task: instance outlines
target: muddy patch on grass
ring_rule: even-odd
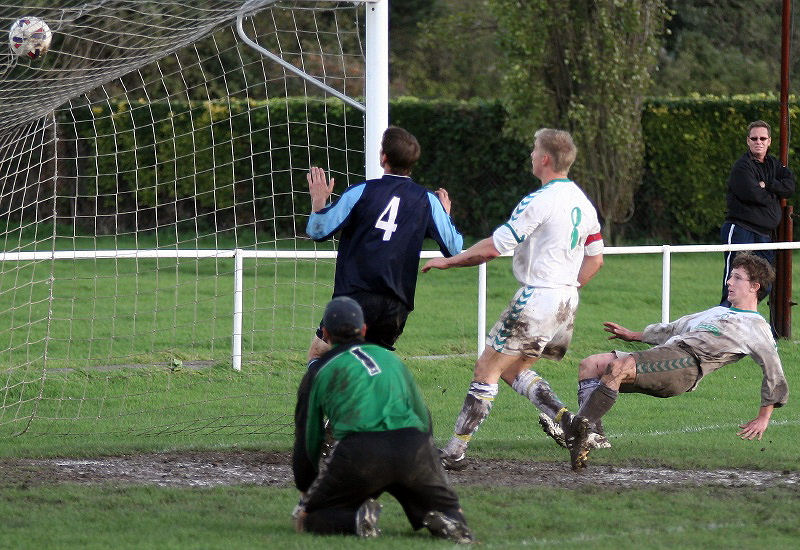
[[[0,486],[21,486],[63,483],[124,485],[129,484],[180,487],[209,487],[225,485],[250,485],[288,487],[293,485],[290,453],[233,452],[177,452],[86,458],[0,459]],[[584,486],[618,487],[684,485],[711,485],[731,487],[772,487],[779,486],[800,487],[800,471],[781,472],[731,469],[721,470],[680,470],[592,465],[580,474],[572,472],[567,462],[549,462],[473,459],[464,471],[448,473],[453,485],[500,486],[514,487],[536,485],[573,488]]]
[[[675,470],[663,468],[645,468],[593,465],[577,473],[572,471],[568,463],[497,460],[472,461],[463,472],[450,472],[451,481],[471,485],[507,486],[542,485],[574,488],[587,485],[607,487],[686,485],[713,485],[733,487],[774,486],[800,486],[800,472],[783,472],[740,470]]]

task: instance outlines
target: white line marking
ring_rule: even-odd
[[[454,358],[458,358],[475,357],[475,354],[471,353],[466,353],[462,354],[454,354],[432,355],[411,356],[407,359],[420,360],[442,360]]]
[[[729,423],[727,424],[718,424],[703,426],[688,426],[683,428],[671,430],[656,430],[641,432],[625,432],[608,434],[608,437],[612,439],[626,437],[637,436],[635,437],[646,436],[679,435],[679,434],[692,433],[716,430],[738,429],[739,425],[736,423]],[[800,420],[771,420],[769,426],[772,427],[784,425],[800,425]]]
[[[697,525],[689,523],[685,525],[671,526],[666,526],[662,529],[621,529],[617,532],[605,534],[582,534],[565,538],[538,538],[517,540],[513,543],[525,546],[546,546],[561,547],[565,545],[596,542],[606,539],[633,536],[637,537],[667,533],[695,533],[699,531],[711,531],[749,528],[753,525],[742,522],[735,522],[723,523],[714,522]],[[487,541],[481,544],[486,548],[493,548],[493,544]],[[506,546],[502,543],[501,548]]]

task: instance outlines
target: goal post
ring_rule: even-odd
[[[247,36],[242,25],[244,16],[240,14],[235,22],[238,36],[250,47],[315,86],[365,114],[364,148],[365,154],[365,177],[370,180],[381,176],[382,172],[379,162],[381,136],[388,125],[388,30],[388,0],[364,0],[368,5],[366,9],[366,36],[364,104],[330,86],[261,46]],[[232,362],[233,370],[241,371],[242,306],[242,295],[243,255],[239,249],[235,255]]]
[[[378,177],[383,173],[378,161],[380,150],[380,139],[388,124],[389,81],[388,68],[388,36],[389,32],[388,0],[362,0],[367,4],[366,17],[366,48],[365,105],[331,87],[254,42],[246,34],[242,26],[243,14],[237,17],[237,32],[243,41],[258,52],[331,95],[364,112],[366,116],[365,143],[366,178],[371,179]]]
[[[54,34],[49,52],[39,60],[20,59],[5,49],[0,59],[0,238],[0,438],[30,433],[132,439],[162,434],[224,444],[245,442],[266,434],[289,436],[291,411],[274,409],[270,394],[294,394],[307,345],[331,294],[336,243],[314,243],[303,234],[310,207],[306,176],[311,165],[322,166],[337,179],[337,191],[379,174],[379,139],[388,122],[388,0],[217,0],[189,1],[109,0],[102,2],[67,0],[22,12],[18,4],[0,0],[0,25],[7,29],[19,16],[36,16],[47,22]],[[311,261],[286,253],[298,250],[317,259]],[[262,55],[250,42],[279,60]]]
[[[366,131],[365,155],[366,163],[366,178],[371,179],[380,177],[382,170],[379,164],[380,144],[380,139],[388,124],[389,84],[388,65],[389,10],[388,1],[370,0],[367,6],[366,49]]]

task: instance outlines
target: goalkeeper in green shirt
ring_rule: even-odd
[[[366,330],[360,305],[351,298],[338,296],[327,305],[323,318],[322,328],[324,339],[334,347],[318,359],[312,360],[299,388],[295,416],[295,441],[293,455],[293,468],[296,487],[301,491],[300,501],[293,514],[296,530],[318,533],[348,533],[363,536],[376,536],[380,534],[377,524],[381,506],[376,500],[384,491],[393,495],[401,504],[413,528],[427,527],[433,535],[459,542],[473,542],[457,497],[450,487],[432,439],[430,415],[411,373],[394,353],[380,346],[366,343],[363,338]],[[325,418],[336,441],[323,459],[322,452],[325,435]]]

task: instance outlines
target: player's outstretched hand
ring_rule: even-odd
[[[434,192],[439,199],[444,209],[447,213],[449,215],[451,211],[451,201],[447,192],[445,188],[439,188]]]
[[[608,339],[621,339],[625,341],[640,341],[641,333],[632,331],[616,323],[610,322],[604,322],[604,330],[612,334]]]
[[[440,269],[446,269],[450,267],[448,264],[446,259],[442,257],[436,257],[428,260],[423,266],[420,270],[424,273],[428,272],[431,268]]]
[[[742,429],[736,434],[743,439],[752,440],[755,438],[760,441],[768,426],[769,420],[760,416],[744,424],[739,426]]]
[[[307,175],[307,179],[312,202],[312,212],[317,212],[323,208],[333,191],[335,181],[332,177],[329,183],[326,177],[325,172],[322,168],[312,166],[310,171]]]

